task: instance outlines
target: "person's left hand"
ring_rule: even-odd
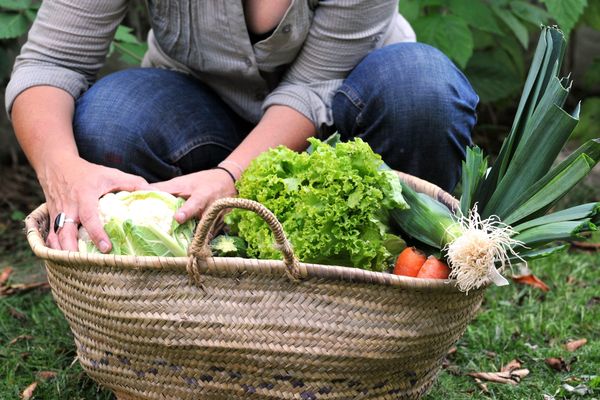
[[[182,223],[195,216],[200,217],[210,204],[217,199],[225,197],[231,197],[237,194],[234,183],[226,171],[218,169],[210,169],[190,174],[181,176],[162,182],[155,183],[150,185],[155,189],[167,192],[187,199],[183,206],[176,212],[175,217],[178,223]]]

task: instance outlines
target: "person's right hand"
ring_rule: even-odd
[[[122,190],[131,191],[135,190],[148,189],[148,183],[143,178],[111,168],[91,163],[78,157],[71,157],[46,163],[42,172],[38,171],[38,178],[45,194],[50,220],[50,226],[47,243],[51,248],[78,251],[77,233],[79,224],[83,226],[98,249],[104,253],[110,252],[112,245],[104,230],[98,214],[98,201],[101,196],[107,193]],[[73,219],[76,223],[65,223],[57,235],[53,230],[55,218],[59,212],[64,212],[67,218]]]

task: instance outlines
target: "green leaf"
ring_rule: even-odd
[[[504,222],[511,225],[526,220],[526,218],[541,210],[544,210],[561,198],[574,186],[584,178],[591,170],[596,162],[586,154],[582,154],[571,162],[565,164],[561,164],[530,188],[522,192],[511,208],[498,214]]]
[[[128,64],[133,65],[139,65],[141,62],[148,48],[147,44],[145,43],[140,44],[113,42],[114,49],[118,52],[122,61]]]
[[[577,119],[566,113],[557,106],[553,106],[528,137],[522,139],[508,168],[506,173],[498,185],[489,201],[486,205],[482,216],[487,217],[494,215],[499,216],[503,222],[509,210],[520,205],[515,199],[537,182],[548,172],[576,124]]]
[[[475,51],[479,50],[483,50],[497,46],[496,45],[496,40],[499,35],[496,35],[473,28],[474,49]]]
[[[27,17],[23,14],[19,13],[0,13],[0,39],[6,39],[15,38],[19,37],[27,32],[29,27],[29,21]]]
[[[450,0],[449,7],[451,13],[458,17],[463,19],[471,26],[480,30],[500,35],[504,34],[503,33],[496,21],[493,10],[485,2],[469,0]]]
[[[463,191],[460,200],[460,209],[463,215],[467,216],[474,205],[473,202],[474,195],[479,184],[486,174],[487,168],[487,157],[483,157],[483,152],[478,146],[475,146],[467,148],[466,159],[462,164],[462,187]]]
[[[542,8],[527,1],[518,0],[510,2],[510,7],[515,15],[523,20],[531,23],[537,26],[547,23],[550,17],[546,10]]]
[[[588,232],[592,232],[597,230],[596,226],[588,219],[582,220],[557,222],[531,228],[524,231],[512,237],[512,239],[523,242],[526,247],[537,247],[544,244],[559,240],[568,240],[578,238],[582,238],[581,233]]]
[[[465,70],[465,73],[476,92],[479,96],[482,103],[488,103],[507,98],[517,93],[520,87],[520,77],[515,71],[512,61],[504,51],[496,48],[485,51],[475,52],[469,62]]]
[[[498,38],[497,37],[497,41],[501,48],[501,49],[505,51],[510,58],[512,62],[511,64],[516,74],[517,80],[514,84],[520,85],[524,78],[525,72],[525,53],[519,43],[515,38],[511,36],[506,35]]]
[[[451,15],[447,15],[433,14],[419,19],[413,24],[418,40],[436,47],[457,63],[461,68],[465,67],[473,52],[474,43],[472,34],[466,22],[461,18]]]
[[[400,14],[406,18],[411,24],[419,17],[420,9],[420,4],[419,0],[399,0],[399,10]]]
[[[529,70],[512,126],[508,136],[504,141],[499,154],[490,172],[480,187],[476,196],[476,200],[480,205],[484,209],[499,183],[504,176],[523,133],[528,120],[535,110],[542,88],[556,70],[548,67],[550,65],[557,65],[561,59],[565,42],[561,32],[551,27],[543,27]]]
[[[556,222],[580,220],[586,218],[591,218],[596,216],[600,210],[600,203],[595,202],[584,204],[569,208],[536,218],[512,227],[515,231],[520,232],[533,227]]]
[[[569,35],[570,32],[576,24],[582,14],[587,4],[587,0],[541,0],[545,3],[549,13],[566,35]]]
[[[13,10],[26,10],[32,8],[36,8],[36,6],[32,5],[32,1],[18,0],[0,0],[0,8],[3,8]]]
[[[522,248],[518,250],[519,257],[509,257],[509,262],[519,262],[522,260],[529,261],[546,257],[559,253],[566,251],[570,247],[569,244],[563,244],[561,245],[552,245],[545,247],[538,248],[531,250],[521,250]]]
[[[135,225],[128,219],[124,224],[124,229],[126,234],[130,239],[136,251],[132,254],[152,256],[174,256],[185,257],[187,254],[186,249],[180,246],[176,240],[153,225],[144,226],[140,225]]]
[[[24,11],[25,15],[28,19],[30,22],[34,22],[37,16],[37,10],[33,9],[28,9]]]
[[[135,44],[139,44],[140,43],[136,36],[132,34],[133,28],[128,27],[124,25],[119,25],[116,32],[115,33],[114,40],[118,42]]]
[[[495,13],[504,23],[512,32],[519,41],[523,47],[527,50],[529,42],[529,34],[526,27],[519,21],[512,12],[506,9],[498,7],[491,7]]]

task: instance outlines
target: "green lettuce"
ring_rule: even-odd
[[[196,222],[192,220],[180,225],[173,217],[175,212],[182,206],[185,200],[164,192],[152,191],[144,191],[124,192],[106,194],[99,201],[99,216],[112,244],[111,254],[122,255],[155,256],[186,256],[188,247],[193,237]],[[83,227],[79,231],[79,252],[86,252],[99,253]]]
[[[282,146],[264,152],[251,163],[237,184],[240,197],[258,201],[272,211],[282,224],[297,257],[304,262],[350,266],[370,270],[383,271],[392,257],[391,248],[395,250],[404,244],[401,239],[388,233],[389,210],[408,207],[402,196],[400,183],[394,173],[380,169],[383,164],[380,156],[374,153],[368,144],[359,139],[345,143],[339,143],[334,147],[311,137],[311,152],[298,153]],[[226,216],[226,222],[234,232],[247,242],[247,253],[249,257],[268,259],[281,259],[269,227],[256,214],[241,210],[234,210]]]

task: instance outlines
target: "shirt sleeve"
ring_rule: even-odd
[[[75,98],[79,97],[94,81],[98,72],[103,65],[111,42],[115,32],[126,11],[126,0],[105,1],[91,0],[44,0],[40,8],[37,17],[29,32],[27,40],[15,62],[10,81],[6,89],[5,98],[6,110],[9,116],[15,99],[21,92],[33,86],[48,85],[65,90]]]
[[[343,80],[362,58],[376,48],[381,46],[380,42],[397,12],[397,1],[381,0],[321,0],[315,10],[313,21],[306,40],[302,49],[276,89],[267,96],[263,104],[263,111],[273,105],[286,105],[300,112],[314,123],[319,130],[323,125],[333,125],[331,102],[335,91],[341,84]]]

